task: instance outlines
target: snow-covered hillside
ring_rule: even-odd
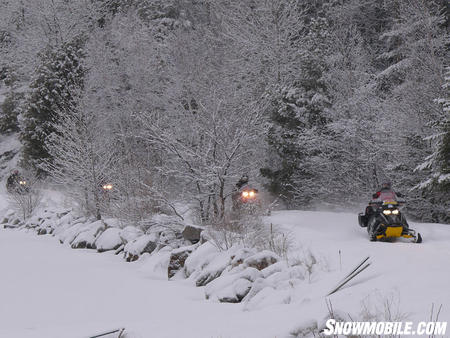
[[[145,254],[136,262],[126,263],[110,252],[98,254],[91,250],[72,250],[66,245],[61,246],[55,238],[50,236],[36,236],[34,231],[0,229],[0,337],[34,338],[41,337],[84,337],[116,327],[127,327],[128,338],[163,337],[290,337],[292,332],[316,322],[320,323],[327,314],[326,295],[338,281],[364,257],[370,254],[372,265],[346,287],[329,298],[335,312],[357,318],[375,318],[387,320],[385,312],[387,303],[393,320],[421,321],[429,318],[432,304],[443,305],[439,320],[450,320],[449,264],[450,254],[450,226],[435,224],[411,224],[425,236],[422,244],[398,243],[369,243],[366,231],[357,225],[356,215],[343,213],[291,211],[278,211],[266,221],[281,225],[295,237],[295,248],[290,251],[290,261],[314,257],[317,267],[309,280],[268,286],[250,302],[238,304],[227,304],[205,299],[205,287],[196,287],[191,279],[167,281],[167,261],[156,255]]]

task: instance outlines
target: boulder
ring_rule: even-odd
[[[248,266],[245,270],[235,273],[231,271],[225,273],[221,276],[206,286],[205,291],[205,297],[208,299],[212,298],[222,302],[238,303],[248,294],[252,287],[252,283],[261,277],[261,272],[256,269]]]
[[[111,250],[117,250],[123,243],[122,239],[120,236],[121,229],[117,228],[108,228],[96,239],[95,244],[98,252],[103,252]]]
[[[233,284],[221,291],[217,296],[219,302],[234,303],[239,303],[247,295],[251,288],[252,284],[248,279],[240,278],[233,282]]]
[[[119,228],[121,227],[120,221],[116,218],[107,218],[102,220],[104,221],[104,223],[108,226],[106,227]]]
[[[63,211],[56,214],[57,218],[61,218],[65,216],[70,213],[70,210],[65,210],[67,211]]]
[[[19,223],[18,225],[4,224],[4,229],[14,229],[18,227],[19,227]]]
[[[131,262],[137,260],[142,254],[147,253],[151,253],[157,248],[157,244],[155,240],[155,235],[144,235],[139,237],[132,241],[126,244],[124,248],[124,256],[127,262]]]
[[[185,263],[185,268],[186,276],[189,277],[194,274],[193,278],[196,278],[203,268],[207,266],[220,252],[217,247],[212,244],[212,242],[206,242],[202,244],[200,242],[198,247],[187,259]]]
[[[197,245],[194,245],[185,247],[173,250],[170,256],[168,268],[168,278],[170,279],[176,275],[180,270],[184,268],[184,265],[186,260],[189,256],[198,246]]]
[[[273,264],[274,264],[279,261],[279,257],[271,251],[265,250],[249,257],[244,260],[244,265],[248,267],[253,267],[259,270],[262,270]]]
[[[47,228],[38,228],[37,233],[37,235],[46,235],[48,232]]]
[[[86,226],[86,230],[79,233],[71,243],[71,247],[75,249],[84,248],[92,249],[96,249],[95,241],[98,236],[104,231],[106,226],[102,220],[100,220],[90,224]]]
[[[225,269],[230,268],[230,264],[231,258],[229,252],[221,252],[215,256],[202,270],[200,274],[196,280],[196,287],[204,286],[215,280],[217,278],[223,273]]]
[[[182,235],[184,239],[189,241],[194,244],[200,241],[201,237],[201,234],[203,230],[202,228],[193,226],[191,225],[186,225],[182,232]]]
[[[127,226],[120,232],[120,236],[125,244],[131,242],[144,234],[142,230],[138,229],[137,227],[131,226]]]
[[[228,271],[239,266],[239,272],[248,267],[243,265],[244,260],[248,257],[254,255],[256,251],[244,249],[237,247],[230,248],[229,250],[220,252],[212,243],[206,242],[199,247],[191,256],[186,263],[186,271],[188,276],[191,276],[196,279],[196,286],[205,286],[220,276],[221,276],[224,271]]]

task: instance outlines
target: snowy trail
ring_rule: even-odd
[[[335,276],[336,281],[353,267],[363,258],[370,255],[372,264],[366,271],[330,298],[336,308],[349,311],[361,308],[361,301],[369,295],[373,295],[380,300],[395,300],[399,311],[413,321],[429,320],[432,302],[435,306],[444,305],[439,319],[450,322],[450,225],[434,224],[411,223],[411,227],[421,233],[424,238],[424,243],[418,244],[403,242],[390,243],[386,242],[370,242],[365,228],[358,227],[357,216],[353,214],[325,212],[282,211],[273,215],[270,220],[274,223],[282,225],[293,232],[298,243],[325,257],[333,271],[329,277]],[[342,272],[340,272],[339,251],[341,252]]]
[[[85,337],[95,333],[122,326],[128,328],[130,338],[160,337],[275,337],[281,326],[289,324],[280,319],[275,326],[261,319],[272,313],[246,312],[241,311],[241,305],[231,304],[218,304],[205,301],[203,290],[182,281],[169,282],[165,280],[151,279],[138,270],[139,263],[127,263],[112,254],[100,254],[87,250],[74,250],[59,244],[55,238],[48,236],[37,236],[32,233],[0,229],[0,337],[16,338],[56,338]],[[282,312],[287,309],[278,309]]]
[[[309,319],[321,320],[327,311],[324,295],[333,288],[338,280],[365,256],[371,255],[372,266],[343,289],[330,297],[334,308],[349,313],[359,313],[363,300],[369,301],[368,295],[373,295],[372,303],[394,300],[399,312],[407,315],[407,320],[418,321],[429,319],[431,304],[444,305],[439,319],[450,321],[450,226],[435,224],[411,224],[423,234],[425,242],[421,244],[397,243],[373,243],[368,241],[366,230],[357,226],[356,215],[341,213],[284,211],[275,213],[268,219],[275,224],[279,224],[293,233],[300,250],[307,248],[328,262],[329,270],[315,276],[312,281],[293,288],[288,297],[271,299],[250,311],[244,311],[242,304],[219,304],[205,300],[203,288],[197,288],[187,281],[167,281],[162,275],[156,276],[145,269],[148,257],[133,263],[127,263],[111,253],[98,254],[91,250],[74,250],[61,244],[52,236],[37,236],[32,232],[0,229],[0,337],[17,338],[79,338],[122,326],[127,328],[129,338],[166,337],[219,338],[244,338],[285,337],[293,327]],[[342,257],[342,271],[339,262],[339,249]]]

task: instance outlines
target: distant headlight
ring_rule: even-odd
[[[243,197],[248,197],[249,196],[249,192],[247,191],[243,191],[242,194]]]
[[[392,211],[392,214],[397,215],[399,214],[399,210],[397,209],[396,209]]]
[[[383,214],[386,215],[390,215],[392,213],[391,210],[387,209],[388,210],[383,210]]]
[[[255,196],[255,192],[254,191],[250,191],[249,194],[250,197],[254,197]]]

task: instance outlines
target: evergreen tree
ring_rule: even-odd
[[[19,128],[18,117],[21,112],[24,97],[23,93],[15,93],[13,92],[8,95],[4,101],[0,106],[0,132],[5,133],[18,132]]]
[[[268,188],[276,195],[280,195],[290,207],[298,205],[305,206],[315,202],[321,195],[323,184],[323,175],[326,171],[327,151],[328,146],[324,146],[330,136],[327,126],[330,120],[330,102],[326,84],[324,78],[326,67],[323,57],[326,51],[327,27],[328,23],[320,6],[315,9],[304,28],[300,38],[306,49],[301,58],[299,73],[296,80],[288,84],[275,87],[271,108],[268,138],[269,152],[276,155],[270,159],[267,167],[261,169],[261,174],[269,180]]]
[[[27,104],[23,116],[23,124],[20,137],[23,145],[23,165],[36,170],[39,174],[43,174],[43,170],[39,168],[39,164],[45,161],[51,160],[51,156],[47,151],[45,147],[45,141],[51,134],[55,132],[53,125],[57,116],[57,111],[68,110],[74,106],[75,102],[74,98],[78,91],[82,88],[84,71],[82,64],[82,59],[84,55],[82,38],[77,40],[63,45],[57,49],[48,49],[41,54],[41,64],[36,71],[34,78],[31,85],[32,91],[27,101]]]
[[[450,194],[450,97],[449,93],[450,87],[450,67],[446,67],[446,72],[445,83],[443,87],[445,90],[445,96],[437,100],[442,107],[442,114],[435,120],[430,123],[434,131],[432,135],[426,138],[432,145],[433,152],[426,159],[423,163],[416,168],[416,171],[425,171],[427,174],[427,179],[417,186],[424,196],[432,202],[433,206],[431,215],[427,217],[433,221],[446,223],[450,222],[450,217],[448,213],[450,206],[450,201],[448,197]]]

